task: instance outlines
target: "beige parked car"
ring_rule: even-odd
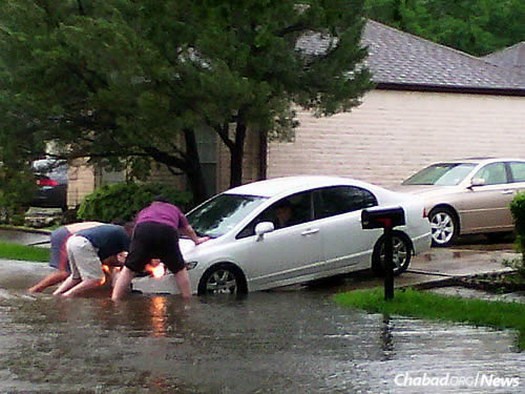
[[[398,190],[420,195],[424,199],[432,229],[432,242],[434,246],[447,246],[453,243],[459,235],[474,234],[500,235],[514,231],[513,219],[510,210],[509,205],[517,192],[525,190],[525,160],[508,158],[470,158],[462,160],[446,161],[430,165],[405,180]]]

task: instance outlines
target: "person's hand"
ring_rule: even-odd
[[[153,267],[157,267],[161,262],[161,260],[157,258],[154,258],[150,260],[149,265]]]
[[[117,254],[117,260],[119,264],[124,265],[125,262],[128,255],[128,252],[124,251]]]
[[[206,236],[207,237],[198,237],[195,243],[195,245],[198,245],[209,240],[211,238]]]

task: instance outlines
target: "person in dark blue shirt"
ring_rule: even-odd
[[[53,294],[68,297],[75,296],[97,287],[103,284],[105,280],[105,275],[102,268],[102,264],[110,266],[122,266],[125,260],[130,244],[130,238],[128,233],[124,227],[113,224],[106,224],[79,231],[67,239],[66,248],[70,266],[71,274],[55,291]]]

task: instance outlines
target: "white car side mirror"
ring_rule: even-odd
[[[272,232],[275,228],[273,223],[269,221],[264,221],[266,222],[261,222],[256,225],[255,229],[255,233],[259,238],[266,233]]]

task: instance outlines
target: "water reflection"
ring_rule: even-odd
[[[174,393],[333,392],[412,392],[395,386],[394,377],[401,372],[453,373],[470,375],[482,370],[504,376],[523,376],[524,354],[512,352],[515,333],[365,313],[340,307],[333,303],[328,290],[313,292],[301,291],[254,293],[242,299],[228,297],[196,298],[185,304],[176,296],[132,296],[116,306],[104,295],[67,300],[55,298],[47,294],[27,298],[22,290],[5,288],[0,294],[0,392]]]
[[[384,357],[383,360],[389,360],[393,358],[394,354],[394,335],[393,337],[394,324],[389,315],[384,313],[382,321],[383,325],[382,326],[381,335],[382,349],[384,353]]]
[[[165,297],[161,296],[154,296],[150,298],[150,305],[149,310],[151,318],[152,333],[153,337],[162,337],[166,336],[167,326],[167,319],[166,312],[167,302]]]

